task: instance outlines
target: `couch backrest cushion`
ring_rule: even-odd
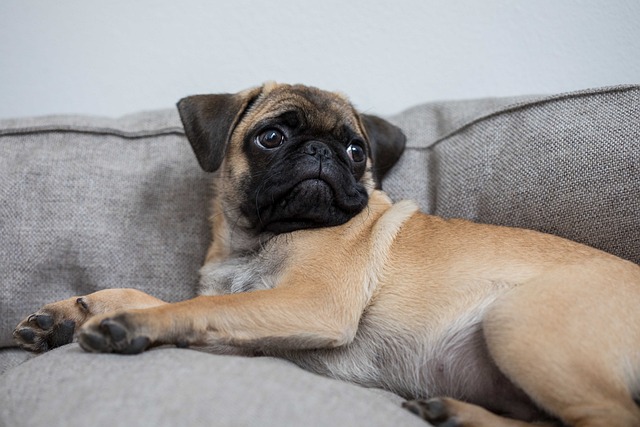
[[[484,112],[479,109],[466,113],[471,106],[480,107],[482,102],[428,104],[416,107],[392,118],[410,134],[407,150],[401,160],[387,177],[383,187],[395,198],[409,198],[418,200],[425,211],[446,217],[466,218],[481,222],[529,228],[551,233],[590,245],[640,264],[640,85],[595,89],[554,96],[516,99],[505,105],[499,100],[484,100]],[[460,113],[466,115],[466,120],[459,120]]]
[[[0,331],[0,346],[12,345],[10,333],[16,322],[45,303],[110,287],[136,287],[168,301],[176,301],[194,296],[198,273],[209,238],[207,215],[210,179],[199,167],[184,136],[176,114],[172,111],[136,115],[115,120],[81,117],[54,117],[12,121],[0,127],[0,269],[2,273]]]

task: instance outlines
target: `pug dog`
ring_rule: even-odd
[[[189,96],[177,104],[187,137],[203,170],[213,173],[212,242],[202,268],[200,297],[170,304],[133,289],[110,289],[45,305],[18,325],[13,336],[26,350],[41,351],[76,340],[88,352],[138,353],[154,346],[204,347],[218,353],[284,357],[311,371],[366,386],[387,389],[408,399],[404,406],[436,426],[528,426],[538,422],[576,426],[640,426],[640,411],[634,400],[640,390],[640,267],[601,251],[554,236],[532,231],[436,217],[419,212],[415,202],[403,201],[394,204],[381,190],[380,181],[401,155],[406,140],[400,129],[380,118],[358,113],[344,96],[305,86],[270,83],[235,94]]]

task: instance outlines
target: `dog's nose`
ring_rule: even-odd
[[[332,159],[332,153],[328,146],[321,142],[317,141],[311,141],[306,144],[303,148],[303,153],[313,156],[319,159]]]

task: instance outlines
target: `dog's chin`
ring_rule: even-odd
[[[359,186],[352,194],[347,195],[335,190],[329,183],[321,179],[306,179],[296,184],[283,197],[271,204],[258,209],[259,213],[259,224],[258,228],[262,231],[278,234],[304,229],[334,226],[344,224],[360,212],[366,206],[368,199],[367,193],[363,186]]]

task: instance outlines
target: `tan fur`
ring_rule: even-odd
[[[80,340],[104,335],[105,325],[120,324],[130,341],[143,335],[154,345],[175,344],[286,357],[309,370],[369,386],[384,387],[410,399],[453,395],[519,419],[532,419],[541,414],[539,408],[573,426],[640,426],[640,412],[632,399],[640,389],[640,266],[589,247],[538,232],[438,218],[420,213],[412,202],[393,203],[369,181],[369,207],[343,225],[272,236],[263,242],[258,256],[233,259],[247,240],[236,234],[230,221],[239,202],[234,187],[248,170],[239,142],[254,120],[276,112],[287,102],[305,105],[302,98],[289,99],[286,87],[273,84],[263,88],[263,101],[256,102],[236,128],[228,154],[217,175],[213,217],[214,239],[203,268],[203,295],[188,301],[170,304],[130,290],[103,291],[84,297],[91,313],[79,312],[76,298],[44,306],[41,313],[55,313],[56,318],[71,318],[80,326]],[[442,399],[439,407],[462,426],[523,426],[532,424],[498,416],[480,407],[452,399]],[[346,122],[359,123],[343,97],[327,95],[328,102],[343,108]],[[18,328],[33,327],[33,319],[27,318]],[[233,293],[247,285],[252,292]]]

